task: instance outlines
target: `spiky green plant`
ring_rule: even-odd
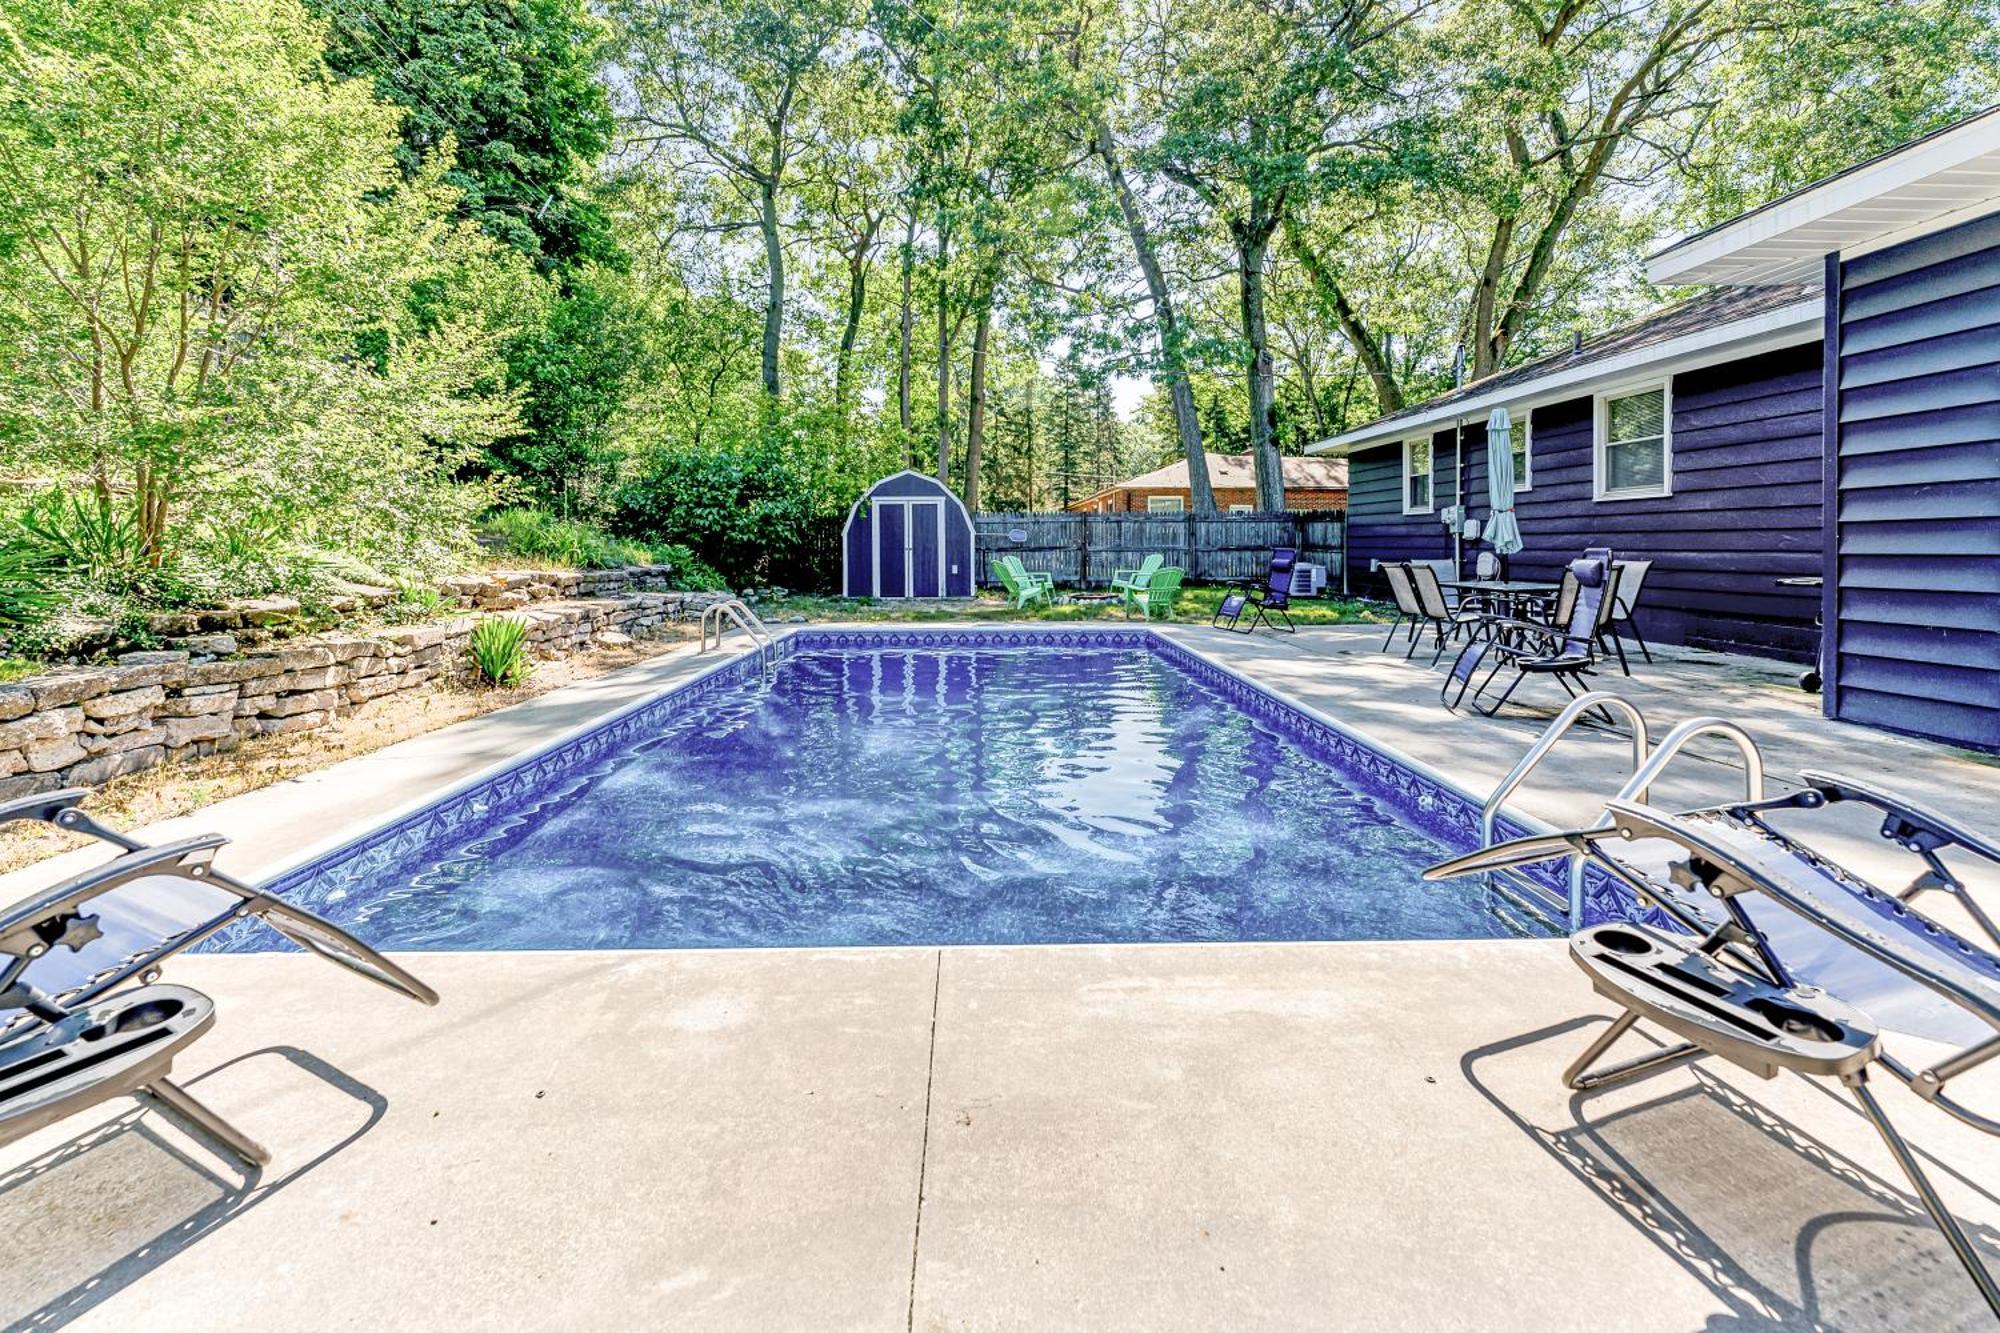
[[[528,677],[533,668],[526,649],[527,629],[525,622],[515,617],[495,616],[481,620],[474,628],[468,640],[468,653],[477,677],[494,686],[507,687],[519,684]]]

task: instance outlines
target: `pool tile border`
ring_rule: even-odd
[[[279,871],[265,888],[309,908],[323,906],[356,881],[394,873],[401,864],[416,862],[439,841],[459,843],[476,838],[626,743],[657,731],[660,725],[714,694],[735,688],[765,669],[760,655],[751,652],[726,662],[460,783],[309,860]],[[1154,632],[1140,627],[952,628],[929,629],[801,629],[788,632],[771,646],[776,661],[801,652],[910,649],[1062,647],[1152,652],[1252,717],[1279,731],[1314,757],[1361,774],[1410,814],[1426,834],[1450,845],[1473,845],[1479,836],[1479,803],[1467,794],[1373,741],[1317,715],[1235,671]],[[1595,871],[1585,878],[1585,922],[1656,916],[1638,908],[1625,885]],[[1560,866],[1537,866],[1527,874],[1557,897],[1564,892]],[[1537,830],[1504,818],[1498,831],[1507,838]],[[226,950],[238,941],[220,936],[214,944]]]

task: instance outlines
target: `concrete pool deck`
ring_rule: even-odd
[[[26,1328],[513,1327],[792,1329],[1574,1329],[1985,1328],[1987,1316],[1864,1121],[1834,1094],[1792,1078],[1765,1083],[1713,1062],[1586,1099],[1565,1094],[1556,1077],[1605,1014],[1554,940],[1244,945],[418,955],[406,960],[445,997],[425,1011],[296,955],[190,956],[169,974],[218,998],[218,1025],[179,1068],[184,1081],[275,1152],[254,1180],[125,1102],[0,1150],[0,1316]],[[231,834],[230,866],[253,877],[301,850],[712,662],[680,652],[174,821]],[[1166,632],[1483,790],[1531,742],[1538,723],[1443,721],[1434,676],[1372,651],[1381,629],[1310,629],[1292,641],[1171,626]],[[2000,770],[1940,749],[1812,720],[1809,701],[1759,682],[1757,664],[1693,658],[1641,672],[1660,731],[1694,710],[1754,715],[1777,778],[1796,758],[1872,773],[1993,828]],[[1952,1204],[2000,1262],[2000,1147],[1888,1086],[1880,1094],[1927,1154]],[[1620,779],[1620,747],[1597,736],[1563,747],[1523,804],[1561,821]],[[1731,771],[1697,764],[1682,780],[1720,795]],[[11,899],[49,872],[0,881]]]

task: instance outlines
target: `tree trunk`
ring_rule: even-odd
[[[1264,301],[1264,270],[1267,256],[1269,229],[1252,226],[1237,227],[1240,300],[1242,331],[1250,353],[1247,360],[1250,415],[1250,444],[1256,482],[1256,507],[1259,512],[1279,512],[1285,508],[1282,467],[1275,436],[1275,380]]]
[[[1306,274],[1314,291],[1330,312],[1374,386],[1379,412],[1384,415],[1401,410],[1405,404],[1405,397],[1393,366],[1317,253],[1308,246],[1298,228],[1288,219],[1284,231],[1295,257]]]
[[[784,261],[779,231],[775,181],[766,180],[760,190],[761,204],[760,224],[765,246],[769,281],[763,339],[762,362],[763,386],[767,396],[775,401],[781,394],[779,359],[785,292]]]
[[[1473,339],[1474,359],[1471,378],[1478,379],[1498,369],[1502,348],[1496,345],[1495,319],[1500,280],[1510,255],[1516,222],[1513,218],[1502,218],[1496,224],[1475,293],[1473,317]]]
[[[1119,203],[1136,256],[1149,290],[1161,347],[1161,369],[1168,386],[1181,448],[1188,465],[1192,510],[1198,513],[1216,513],[1216,505],[1206,463],[1201,428],[1191,385],[1187,377],[1183,339],[1173,299],[1148,228],[1125,174],[1107,121],[1100,119],[1095,132],[1096,149]]]
[[[899,424],[902,435],[906,466],[914,470],[916,463],[912,410],[913,275],[916,214],[913,208],[909,215],[902,251],[901,302],[898,356],[898,394]]]
[[[1039,378],[1038,367],[1035,373],[1031,373],[1027,379],[1025,393],[1026,461],[1026,504],[1030,511],[1035,509],[1037,422],[1035,410],[1036,385]]]
[[[849,385],[853,354],[864,309],[869,262],[879,222],[879,218],[872,221],[849,255],[849,286],[847,307],[836,361],[835,404],[843,441],[849,433]]]
[[[937,339],[936,344],[937,436],[937,479],[942,486],[950,487],[951,428],[950,403],[951,338],[947,303],[941,285],[936,314]]]
[[[981,300],[976,316],[972,354],[968,401],[968,427],[965,460],[965,480],[962,498],[968,511],[978,512],[987,401],[986,379],[991,323],[991,294]]]

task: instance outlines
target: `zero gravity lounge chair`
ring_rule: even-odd
[[[2000,938],[1938,853],[1954,847],[2000,866],[2000,845],[1916,805],[1849,779],[1807,772],[1804,789],[1788,796],[1675,814],[1627,801],[1612,801],[1605,827],[1524,838],[1431,867],[1425,877],[1436,879],[1578,854],[1622,881],[1690,933],[1681,934],[1634,923],[1598,924],[1572,935],[1568,951],[1597,992],[1624,1010],[1563,1074],[1567,1087],[1590,1092],[1712,1054],[1768,1079],[1783,1071],[1837,1080],[1848,1088],[1996,1317],[2000,1317],[2000,1288],[1869,1087],[1869,1077],[1880,1068],[1930,1104],[1986,1134],[2000,1137],[2000,1120],[1964,1105],[1947,1091],[1952,1080],[2000,1056]],[[1885,893],[1772,827],[1762,816],[1770,811],[1814,811],[1845,800],[1872,807],[1883,815],[1882,836],[1918,858],[1924,868],[1901,894]],[[1915,910],[1911,903],[1930,890],[1954,895],[1988,941],[1970,940]],[[1597,1067],[1599,1058],[1642,1019],[1681,1039],[1613,1066]],[[1884,1030],[1939,1042],[1946,1053],[1916,1069],[1885,1049]]]
[[[1440,700],[1454,713],[1469,697],[1472,708],[1488,716],[1496,715],[1530,676],[1552,676],[1573,699],[1585,692],[1599,659],[1603,635],[1616,602],[1618,573],[1608,548],[1590,548],[1581,560],[1571,562],[1564,588],[1573,577],[1577,588],[1561,624],[1551,624],[1491,615],[1467,629],[1467,643],[1455,659],[1440,692]],[[1480,702],[1501,673],[1511,669],[1515,674],[1490,704]],[[1483,680],[1473,684],[1476,673],[1489,657],[1494,663]]]
[[[1277,547],[1273,549],[1268,565],[1265,583],[1246,592],[1234,590],[1224,596],[1211,620],[1210,625],[1249,634],[1261,624],[1279,632],[1296,633],[1296,627],[1289,616],[1290,590],[1297,557],[1296,548]]]
[[[144,1098],[254,1167],[269,1160],[264,1149],[168,1078],[175,1057],[212,1026],[215,1004],[198,990],[158,982],[164,960],[250,915],[308,951],[412,999],[434,1005],[438,995],[403,969],[324,919],[239,882],[213,867],[213,854],[227,839],[209,834],[149,847],[99,824],[77,806],[90,792],[77,788],[0,803],[0,823],[33,818],[108,843],[122,854],[0,912],[0,1145],[105,1101],[127,1095]]]

